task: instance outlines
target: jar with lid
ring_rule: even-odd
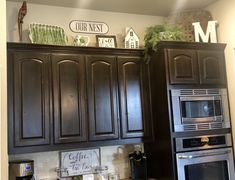
[[[95,180],[108,180],[108,166],[98,166],[96,167],[95,168]]]

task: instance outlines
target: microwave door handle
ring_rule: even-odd
[[[195,101],[210,100],[215,100],[215,97],[213,96],[205,96],[201,97],[193,96],[182,96],[181,98],[180,96],[180,101]],[[217,97],[216,99],[219,100],[217,99],[221,99]]]
[[[232,151],[225,151],[221,152],[209,153],[205,153],[197,155],[181,155],[177,157],[180,159],[190,159],[204,157],[212,156],[221,155],[227,154],[231,152]]]

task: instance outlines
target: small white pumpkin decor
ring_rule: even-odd
[[[125,48],[127,48],[134,49],[139,48],[139,38],[133,29],[134,28],[126,28],[125,44]]]

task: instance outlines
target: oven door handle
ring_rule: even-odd
[[[179,154],[178,159],[190,159],[203,157],[214,156],[228,154],[232,152],[229,150],[226,151],[221,152],[209,153],[204,153],[197,155],[180,155]]]
[[[200,97],[194,96],[182,96],[180,97],[180,101],[204,101],[217,100],[221,100],[221,97],[217,95],[215,96],[204,96],[202,97],[198,96]]]

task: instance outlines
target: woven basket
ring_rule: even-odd
[[[207,26],[208,21],[211,21],[212,19],[211,13],[209,11],[201,10],[196,10],[192,11],[185,11],[177,13],[171,14],[167,19],[168,23],[181,26],[183,29],[185,33],[185,40],[190,42],[194,42],[195,41],[194,34],[194,29],[192,23],[195,22],[200,22],[202,28],[204,32],[206,32]]]

